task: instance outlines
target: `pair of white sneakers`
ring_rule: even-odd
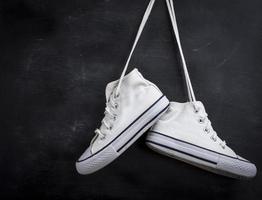
[[[189,97],[189,102],[184,103],[170,102],[162,93],[156,85],[145,79],[137,69],[132,70],[129,74],[125,75],[131,57],[152,9],[155,0],[150,0],[137,34],[136,38],[123,71],[119,80],[109,83],[106,88],[106,101],[105,116],[101,123],[101,127],[95,131],[96,134],[92,140],[90,145],[77,161],[76,166],[77,171],[81,174],[91,174],[106,166],[118,157],[144,133],[151,127],[146,139],[146,144],[152,149],[160,153],[183,161],[209,171],[219,174],[235,178],[253,178],[256,174],[256,166],[249,161],[239,156],[220,139],[212,127],[210,121],[207,116],[204,106],[200,101],[196,101],[193,89],[190,80],[180,42],[173,4],[173,0],[166,0],[167,5],[173,29],[179,49]]]

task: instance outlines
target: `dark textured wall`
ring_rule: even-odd
[[[104,89],[107,83],[119,77],[148,1],[134,0],[20,0],[7,1],[2,0],[0,4],[0,105],[1,125],[0,166],[1,199],[19,199],[33,197],[40,199],[205,199],[262,199],[262,178],[261,174],[262,162],[261,150],[262,140],[262,55],[262,5],[261,0],[219,0],[176,0],[175,5],[183,46],[197,98],[204,103],[215,130],[238,153],[256,163],[258,170],[257,177],[250,181],[239,181],[212,174],[172,159],[154,153],[145,146],[143,136],[117,160],[102,170],[90,176],[81,176],[77,174],[74,163],[87,146],[94,135],[93,130],[100,125],[105,105]],[[170,99],[177,101],[186,101],[186,96],[182,73],[177,50],[172,33],[167,11],[164,0],[157,0],[151,16],[131,63],[130,68],[137,67],[146,78],[157,84]]]

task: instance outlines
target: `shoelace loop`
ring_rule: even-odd
[[[113,126],[112,119],[114,122],[117,118],[116,110],[118,109],[119,105],[118,100],[120,96],[119,93],[117,96],[114,91],[109,97],[107,102],[104,114],[105,115],[102,121],[101,122],[102,126],[105,126],[107,130],[112,130]],[[100,129],[96,129],[95,132],[98,136],[102,140],[106,138],[106,133],[103,133]]]

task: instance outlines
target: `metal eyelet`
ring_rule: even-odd
[[[202,124],[205,122],[205,119],[201,117],[201,118],[198,119],[198,121],[201,125]]]
[[[195,114],[199,113],[200,108],[194,108],[194,113],[197,113]]]
[[[109,130],[112,130],[113,126],[111,126],[110,125]]]
[[[210,134],[210,129],[209,129],[205,127],[204,130],[204,132],[208,134],[209,132]]]
[[[218,139],[215,139],[212,135],[211,138],[215,143],[217,140]]]
[[[115,107],[116,110],[118,108],[118,104],[116,103],[114,107]]]
[[[115,93],[114,98],[118,98],[120,95],[121,94],[116,94]]]

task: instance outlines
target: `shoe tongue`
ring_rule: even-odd
[[[108,101],[110,96],[114,91],[116,88],[118,81],[114,81],[109,83],[108,83],[106,87],[105,93],[106,99],[106,101]]]
[[[140,73],[137,69],[138,68],[134,68],[134,69],[123,77],[123,82],[131,82],[137,79],[139,78],[137,77],[142,77],[142,75]],[[106,98],[107,102],[110,96],[115,90],[118,84],[119,80],[114,80],[116,81],[113,81],[107,84],[105,92]]]

